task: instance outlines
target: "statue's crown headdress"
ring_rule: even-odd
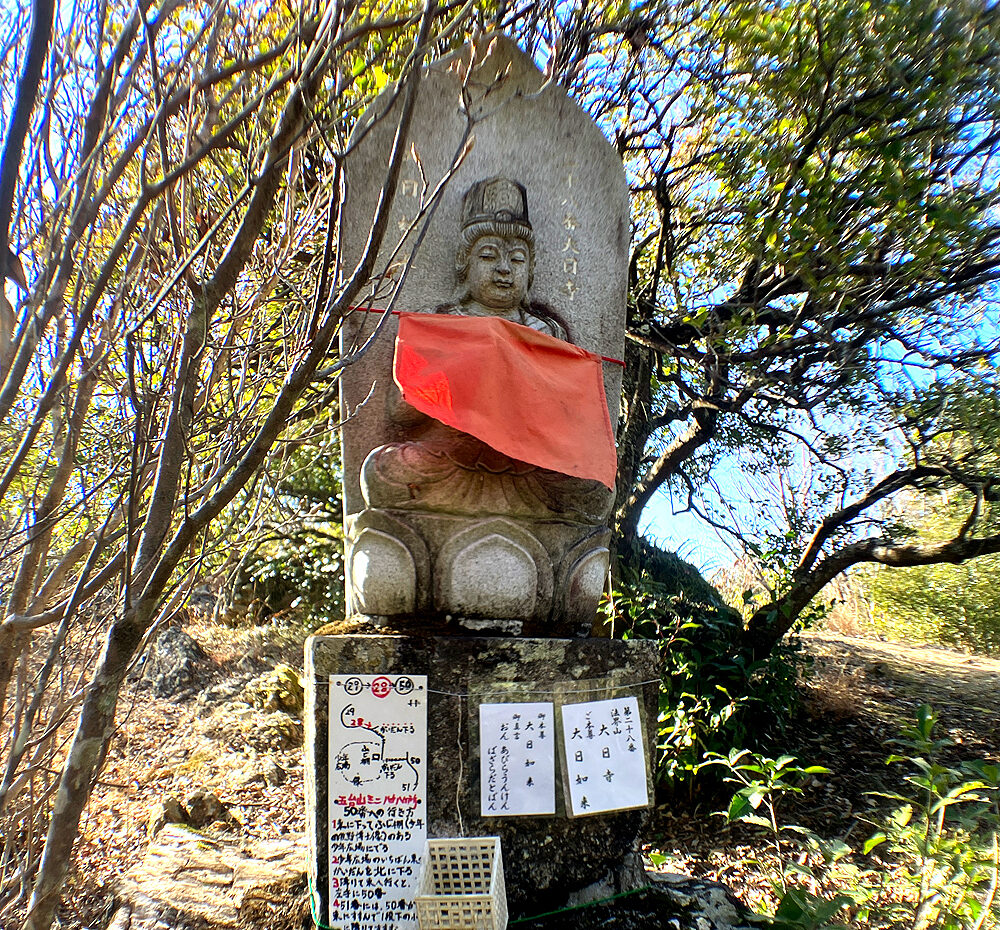
[[[470,239],[470,234],[479,235],[494,233],[506,236],[518,236],[533,242],[532,228],[528,216],[526,188],[518,182],[502,177],[494,177],[476,182],[463,197],[462,229],[466,239]]]

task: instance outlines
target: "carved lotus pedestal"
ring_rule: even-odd
[[[393,627],[409,616],[446,620],[470,630],[531,635],[585,635],[590,632],[607,576],[610,534],[606,527],[557,521],[517,520],[504,516],[469,517],[391,509],[368,509],[347,519],[346,567],[351,595],[350,614],[379,618],[394,617]]]
[[[312,886],[319,896],[318,913],[326,913],[329,878],[329,757],[330,677],[341,675],[427,675],[427,833],[428,837],[500,836],[511,919],[529,916],[578,901],[586,895],[605,896],[645,883],[636,843],[648,817],[646,808],[570,818],[559,748],[556,759],[556,814],[548,816],[482,817],[480,796],[479,703],[501,700],[551,701],[556,705],[628,695],[638,698],[646,747],[655,746],[658,686],[658,652],[655,642],[585,639],[488,637],[473,636],[315,635],[306,644],[306,791]]]

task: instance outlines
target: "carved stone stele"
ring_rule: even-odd
[[[379,258],[378,271],[359,301],[362,307],[493,317],[517,322],[607,357],[621,358],[623,347],[628,216],[626,185],[620,159],[590,120],[559,88],[547,85],[530,59],[502,37],[432,66],[423,81],[411,129],[410,150],[392,205],[388,236]],[[345,320],[341,349],[345,357],[375,335],[362,360],[346,369],[342,379],[343,453],[348,603],[350,613],[376,617],[439,616],[478,630],[541,635],[581,635],[590,631],[607,571],[609,534],[606,525],[614,494],[597,481],[570,477],[504,456],[481,441],[427,417],[405,404],[391,378],[396,318],[361,309]],[[395,129],[394,108],[382,119],[390,97],[383,95],[370,106],[347,167],[343,254],[347,274],[362,252]],[[621,367],[605,364],[605,388],[612,425],[617,422]],[[470,119],[475,145],[455,171],[453,158],[463,147]],[[432,202],[431,194],[452,170],[453,174]]]

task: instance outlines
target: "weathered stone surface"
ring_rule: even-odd
[[[253,761],[244,767],[236,777],[237,784],[243,786],[254,784],[266,784],[272,786],[277,786],[285,783],[288,777],[287,772],[269,756],[264,757]]]
[[[362,614],[379,615],[411,614],[416,611],[418,582],[415,559],[412,553],[399,538],[366,526],[352,542],[349,563],[349,583],[354,596],[356,610]]]
[[[199,832],[175,825],[167,825],[140,862],[115,883],[120,905],[108,930],[263,930],[297,930],[311,925],[305,875],[304,838],[247,844],[229,835]],[[726,886],[682,875],[647,872],[637,877],[637,882],[650,886],[626,897],[536,919],[532,915],[555,909],[541,904],[521,926],[523,930],[697,930],[753,930],[760,926]]]
[[[579,105],[554,83],[539,92],[545,79],[531,60],[509,39],[499,37],[477,47],[475,69],[466,83],[475,144],[439,197],[395,301],[396,309],[425,310],[449,300],[455,291],[455,242],[461,224],[463,196],[475,181],[499,175],[519,181],[527,189],[536,256],[532,293],[553,306],[569,323],[573,342],[593,352],[621,359],[624,336],[626,260],[630,231],[627,187],[620,157]],[[397,278],[411,254],[407,247],[389,261],[397,246],[400,223],[413,220],[423,203],[425,176],[428,197],[451,167],[469,125],[462,107],[463,73],[472,53],[468,48],[428,69],[419,96],[409,137],[420,163],[408,156],[391,210],[388,235],[375,271]],[[347,268],[360,256],[367,237],[395,126],[395,109],[369,132],[347,164],[351,181],[344,210],[359,221],[345,224],[344,255]],[[345,451],[344,497],[347,514],[363,509],[359,477],[363,459],[386,436],[385,407],[388,385],[380,381],[364,406],[373,381],[355,366],[344,372],[344,414],[352,413],[354,432],[367,438]],[[390,371],[395,321],[390,318],[366,359],[372,370]],[[617,419],[622,369],[610,364],[605,369],[607,396],[613,424]],[[374,314],[356,314],[353,320],[369,335],[381,318]],[[388,93],[371,105],[366,120],[385,110]],[[363,292],[357,304],[384,307],[386,302]],[[417,233],[410,233],[405,245],[416,246]],[[565,271],[567,261],[576,261],[576,272]],[[565,285],[571,277],[574,284],[571,295]]]
[[[215,614],[219,601],[219,594],[210,585],[204,584],[196,587],[191,591],[186,604],[188,611],[203,617],[211,617]]]
[[[638,694],[645,716],[647,746],[652,746],[657,710],[658,653],[654,643],[634,641],[428,636],[312,636],[306,646],[306,759],[307,825],[315,887],[323,897],[328,879],[327,781],[329,692],[325,682],[331,674],[407,673],[428,675],[428,812],[430,836],[500,835],[512,917],[541,912],[566,902],[592,884],[602,882],[613,891],[634,887],[642,875],[635,852],[636,839],[647,819],[646,809],[569,820],[559,802],[556,817],[482,818],[480,812],[478,704],[497,691],[520,693],[514,682],[533,691],[525,700],[539,700],[538,691],[551,691],[556,698],[583,693],[588,700],[621,694],[602,690],[608,684]]]
[[[230,819],[229,811],[219,797],[213,792],[203,789],[198,789],[187,796],[184,803],[184,809],[187,815],[186,822],[195,828],[200,828],[219,821],[226,821]]]
[[[725,885],[681,875],[666,875],[649,871],[644,877],[649,883],[645,888],[631,895],[611,901],[599,901],[585,907],[528,920],[520,924],[521,930],[638,930],[753,930],[761,926]]]
[[[538,636],[586,636],[592,626],[607,567],[610,533],[606,528],[564,524],[554,520],[526,524],[500,517],[476,519],[449,515],[367,510],[346,519],[346,567],[354,591],[350,612],[372,616],[397,616],[414,621],[448,617],[470,630]],[[514,574],[490,571],[491,557],[481,549],[487,540],[497,558],[518,556],[526,584],[514,594]],[[470,572],[479,576],[480,584],[471,590]]]
[[[205,733],[230,744],[235,750],[246,746],[265,752],[292,748],[301,744],[303,736],[303,726],[300,721],[283,712],[263,712],[240,703],[230,702],[214,711],[205,725]]]
[[[248,732],[248,742],[252,747],[264,751],[270,751],[293,748],[301,744],[303,739],[303,726],[301,722],[282,713],[271,713],[264,716],[260,723]]]
[[[221,703],[236,698],[244,693],[246,687],[254,676],[247,671],[211,685],[199,693],[197,697],[197,704],[203,713],[211,712]]]
[[[149,683],[152,691],[158,697],[177,699],[188,695],[198,688],[200,676],[210,660],[200,645],[180,627],[171,626],[161,632],[149,652],[144,666],[143,680]]]
[[[240,928],[268,926],[269,930],[298,930],[309,910],[303,895],[305,864],[303,839],[244,843],[231,836],[204,833],[170,823],[161,830],[141,862],[118,879],[115,889],[121,905],[110,926],[116,930],[236,930]],[[276,901],[280,905],[272,910],[269,921],[256,922]]]
[[[470,618],[537,619],[543,622],[550,616],[553,592],[552,569],[549,557],[534,535],[510,520],[491,519],[471,523],[451,536],[438,552],[434,586],[434,605],[439,610]]]
[[[304,699],[303,690],[298,670],[286,664],[281,664],[250,681],[244,689],[244,694],[249,703],[266,711],[279,711],[294,715],[302,714]]]
[[[720,883],[691,877],[684,874],[648,872],[648,876],[657,896],[675,902],[687,921],[678,923],[677,930],[751,930],[761,923],[757,918],[735,895],[731,889]]]
[[[285,783],[288,777],[287,772],[272,759],[267,757],[263,760],[262,767],[262,772],[265,783],[270,786],[277,786]]]

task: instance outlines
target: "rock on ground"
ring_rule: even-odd
[[[108,930],[296,930],[309,925],[305,877],[305,839],[246,842],[231,834],[199,832],[177,824],[166,824],[151,844],[143,860],[119,878],[115,886],[120,905]]]
[[[201,669],[209,663],[209,658],[197,641],[179,627],[168,627],[158,637],[148,653],[143,672],[143,680],[149,683],[154,696],[176,700],[188,696],[197,690]]]
[[[182,825],[166,824],[151,844],[143,860],[118,880],[116,890],[120,904],[108,930],[301,930],[312,926],[305,875],[305,838],[249,843],[232,834],[196,831]],[[724,885],[683,876],[649,872],[650,887],[608,900],[522,921],[521,930],[686,930],[753,930],[751,915]]]
[[[735,897],[730,889],[717,883],[681,875],[647,872],[650,886],[612,899],[525,920],[519,924],[519,930],[656,930],[754,930],[761,925],[754,922],[753,916]]]
[[[298,670],[286,664],[280,664],[249,682],[244,689],[244,697],[252,706],[259,707],[266,711],[280,711],[293,715],[301,715],[304,705],[304,692]]]

